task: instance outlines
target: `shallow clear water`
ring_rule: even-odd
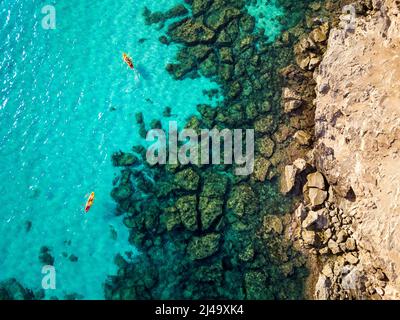
[[[133,114],[142,110],[147,122],[154,118],[160,118],[165,107],[172,106],[173,119],[181,123],[194,112],[197,104],[211,102],[201,91],[217,87],[207,79],[174,81],[165,70],[166,63],[173,61],[177,48],[160,44],[158,38],[163,32],[144,25],[142,14],[143,7],[148,6],[152,11],[168,9],[178,2],[174,0],[111,0],[95,1],[65,0],[56,2],[56,30],[44,30],[41,26],[41,8],[49,1],[5,0],[0,3],[1,36],[0,81],[1,85],[0,102],[0,280],[15,276],[24,286],[34,289],[40,288],[42,278],[41,267],[38,257],[41,246],[45,245],[51,248],[57,274],[57,289],[46,291],[46,297],[57,296],[61,298],[66,294],[77,293],[88,299],[103,298],[102,284],[107,276],[116,272],[112,257],[118,252],[136,251],[127,241],[128,233],[121,220],[113,214],[115,206],[109,194],[115,171],[109,159],[113,151],[127,150],[141,141]],[[133,58],[140,74],[139,79],[121,60],[121,52],[128,52]],[[82,213],[86,195],[92,191],[96,193],[94,205],[88,214]],[[79,261],[73,262],[63,256],[63,252],[76,255]],[[112,225],[119,237],[113,241],[110,230]],[[26,220],[32,222],[31,231],[25,231]],[[141,38],[148,39],[139,44]]]
[[[114,203],[109,195],[114,172],[110,159],[111,152],[121,149],[127,150],[139,141],[134,114],[142,110],[147,121],[161,116],[165,106],[170,106],[180,122],[195,111],[196,104],[209,101],[201,91],[215,86],[205,79],[174,81],[165,70],[165,64],[174,58],[176,47],[160,45],[158,38],[162,33],[144,25],[142,11],[145,4],[152,10],[165,9],[175,4],[172,0],[158,1],[56,1],[56,30],[43,30],[41,25],[43,1],[23,1],[7,0],[0,3],[1,21],[8,21],[2,25],[0,44],[3,55],[0,66],[1,97],[0,124],[0,232],[2,239],[0,243],[0,279],[15,277],[28,287],[37,288],[41,285],[41,265],[38,258],[40,247],[45,244],[52,249],[57,275],[57,291],[47,292],[48,296],[76,292],[87,298],[101,298],[103,294],[101,284],[108,274],[116,272],[112,261],[114,253],[135,250],[127,244],[127,230],[119,218],[113,215]],[[121,60],[122,51],[131,54],[141,75],[137,81],[134,74]],[[84,216],[82,209],[86,200],[85,195],[95,190],[96,196],[94,207]],[[78,256],[79,260],[75,263],[62,256],[63,251]],[[116,229],[119,239],[115,242],[110,235],[110,225]],[[31,232],[24,231],[26,220],[32,221]],[[137,41],[141,38],[149,39],[141,44]],[[146,102],[147,97],[154,103]],[[70,239],[71,245],[64,244]]]

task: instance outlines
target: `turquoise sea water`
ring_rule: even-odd
[[[116,169],[111,166],[110,156],[115,150],[127,150],[141,141],[134,117],[136,112],[142,111],[148,124],[152,118],[160,118],[165,107],[170,106],[175,120],[182,124],[189,115],[193,115],[197,104],[211,102],[201,91],[217,87],[205,78],[175,82],[165,70],[166,63],[173,62],[177,47],[162,45],[157,39],[163,32],[144,25],[142,10],[145,5],[152,10],[165,10],[180,2],[173,0],[109,0],[95,1],[69,0],[59,1],[3,0],[0,4],[0,43],[2,55],[0,59],[0,236],[0,280],[13,277],[29,288],[40,289],[42,279],[41,266],[38,257],[41,246],[49,246],[54,257],[57,276],[57,289],[46,291],[46,298],[54,296],[61,298],[66,294],[76,293],[87,299],[103,298],[102,284],[107,275],[117,272],[112,259],[115,254],[136,250],[127,243],[128,233],[120,218],[113,214],[115,206],[109,194]],[[56,30],[44,30],[41,26],[41,8],[46,4],[56,5]],[[138,78],[121,60],[122,51],[131,55],[140,74]],[[86,195],[92,191],[96,193],[95,204],[88,214],[82,213]],[[63,252],[79,257],[75,263],[63,256]],[[115,228],[118,236],[115,241],[111,236],[110,228]],[[26,231],[26,221],[33,223],[30,232]],[[140,44],[141,37],[147,39]]]

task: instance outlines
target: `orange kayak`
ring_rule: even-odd
[[[122,56],[124,61],[131,69],[134,69],[134,66],[131,58],[125,53],[124,52]]]
[[[94,199],[95,195],[95,194],[96,193],[92,192],[89,197],[86,203],[85,208],[85,212],[88,212],[93,204]]]

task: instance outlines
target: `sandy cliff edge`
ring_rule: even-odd
[[[316,141],[314,151],[315,164],[318,170],[323,173],[338,196],[338,204],[348,212],[356,212],[358,218],[354,228],[354,235],[361,250],[360,262],[366,271],[370,265],[379,265],[388,279],[388,283],[382,295],[383,299],[400,298],[400,107],[400,1],[386,1],[373,1],[374,12],[366,17],[357,17],[354,32],[338,28],[331,30],[328,42],[328,48],[320,65],[314,73],[316,84]]]

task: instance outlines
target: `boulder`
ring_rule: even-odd
[[[355,239],[351,238],[348,238],[346,241],[346,250],[348,251],[352,251],[356,250],[356,243]]]
[[[186,195],[188,196],[183,196],[179,198],[176,202],[175,206],[178,211],[180,216],[180,220],[182,223],[188,230],[193,231],[197,230],[198,226],[197,225],[197,199],[196,195]]]
[[[313,188],[317,188],[321,190],[325,190],[325,181],[323,176],[320,172],[316,172],[308,175],[307,176],[308,187]]]
[[[309,211],[306,218],[304,220],[302,224],[302,227],[305,229],[307,229],[314,225],[317,221],[319,217],[318,212],[313,211]]]
[[[297,159],[293,162],[293,164],[299,171],[299,173],[305,170],[307,166],[307,164],[306,160],[299,158]]]
[[[329,31],[329,25],[327,22],[315,29],[310,33],[310,37],[314,42],[319,43],[325,42],[327,40]]]
[[[298,171],[298,169],[293,165],[287,165],[285,167],[283,175],[281,177],[281,192],[286,194],[292,190],[295,184],[296,180],[296,175]]]
[[[259,157],[255,159],[254,168],[254,176],[257,181],[259,181],[264,182],[267,176],[269,169],[271,165],[271,162],[263,157]]]
[[[217,198],[201,197],[200,196],[199,204],[199,208],[201,216],[202,230],[206,230],[211,227],[211,226],[217,218],[221,216],[223,212],[223,201]]]
[[[199,176],[193,169],[189,168],[181,171],[175,174],[175,184],[181,188],[188,191],[196,191],[198,187],[200,178],[199,177]]]
[[[341,243],[345,242],[348,236],[347,232],[343,229],[339,231],[337,235],[337,243]]]
[[[257,144],[258,150],[261,154],[267,158],[270,158],[273,154],[275,148],[275,144],[273,140],[267,136],[265,136],[257,141]]]
[[[359,260],[357,257],[356,257],[351,253],[346,253],[344,256],[345,260],[349,263],[353,265],[357,264]]]
[[[309,188],[308,190],[308,194],[310,201],[311,205],[315,207],[316,206],[318,206],[324,203],[327,198],[328,194],[327,192],[316,188]]]
[[[264,217],[263,224],[263,230],[267,233],[269,233],[273,231],[277,233],[278,234],[282,234],[283,230],[283,225],[281,220],[278,216],[274,215],[268,215]]]
[[[224,9],[218,10],[213,11],[206,19],[205,24],[210,28],[216,31],[220,30],[220,29],[228,24],[232,20],[237,18],[241,15],[241,11],[239,9],[231,7],[225,7]]]
[[[301,234],[302,237],[305,244],[312,246],[315,244],[316,240],[316,235],[314,231],[304,230],[303,230]]]
[[[133,154],[131,153],[117,152],[112,154],[112,161],[113,165],[118,167],[121,166],[130,166],[136,164],[138,161],[137,157]]]
[[[284,106],[283,104],[284,111],[285,113],[289,113],[297,109],[303,105],[303,101],[299,100],[291,100],[289,101],[284,101]]]
[[[191,19],[187,19],[175,28],[169,31],[169,34],[173,42],[182,43],[189,45],[204,44],[212,42],[215,36],[214,31],[205,26],[201,21]]]
[[[216,233],[212,233],[199,237],[193,237],[189,243],[187,248],[187,252],[191,260],[199,260],[204,259],[211,256],[216,253],[218,249],[221,236]]]

